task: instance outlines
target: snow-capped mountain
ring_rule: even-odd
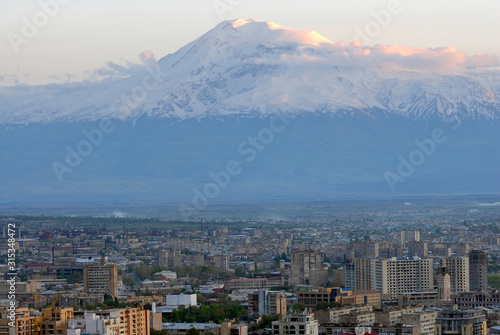
[[[395,46],[334,43],[317,33],[291,30],[272,23],[253,20],[225,21],[196,40],[156,62],[150,53],[144,53],[144,68],[135,75],[119,80],[33,87],[19,86],[0,88],[0,201],[176,201],[184,208],[203,210],[215,201],[228,200],[309,198],[324,199],[340,194],[395,193],[498,193],[500,189],[500,74],[491,69],[497,62],[496,58],[482,55],[466,56],[452,48],[423,49]]]
[[[174,53],[163,58],[157,64],[152,60],[146,60],[144,71],[122,80],[81,85],[52,85],[34,88],[18,87],[0,89],[0,98],[6,102],[0,109],[0,124],[27,124],[40,122],[97,120],[105,117],[125,120],[143,117],[180,119],[240,114],[263,115],[278,110],[294,113],[368,113],[374,109],[415,119],[428,118],[434,115],[442,119],[450,119],[460,110],[466,111],[473,118],[498,118],[500,101],[493,88],[498,88],[498,80],[488,83],[480,78],[457,73],[446,74],[401,67],[400,63],[418,55],[422,52],[413,50],[411,56],[403,47],[389,46],[382,50],[380,46],[370,47],[353,44],[334,43],[315,32],[291,30],[270,22],[238,20],[223,22],[199,38]],[[441,54],[454,53],[447,51]]]

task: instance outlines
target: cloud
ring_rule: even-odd
[[[103,66],[93,71],[90,71],[85,74],[88,80],[94,81],[110,79],[119,79],[127,77],[136,74],[145,70],[146,66],[151,66],[156,63],[155,57],[152,52],[148,50],[141,53],[139,56],[141,63],[136,63],[128,61],[124,64],[120,64],[113,62],[108,62]]]
[[[428,72],[462,72],[487,68],[492,68],[500,66],[500,60],[498,56],[494,55],[475,54],[471,56],[463,53],[452,47],[429,48],[425,49],[393,45],[385,45],[379,44],[372,46],[361,45],[358,43],[352,43],[346,47],[337,46],[337,48],[344,49],[344,52],[348,52],[350,61],[354,65],[362,66],[366,65],[384,68],[390,68],[394,70]]]
[[[328,45],[324,45],[320,48],[325,52],[320,52],[315,48],[303,48],[301,54],[282,54],[275,63],[302,64],[310,66],[311,63],[368,68],[372,67],[386,70],[420,72],[452,73],[477,72],[492,70],[500,66],[500,58],[495,55],[487,55],[483,54],[467,55],[452,47],[429,48],[425,49],[395,45],[385,45],[379,44],[372,46],[363,45],[357,41],[347,45],[341,41]],[[256,62],[269,63],[267,59],[257,59]]]

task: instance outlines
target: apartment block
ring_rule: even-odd
[[[477,250],[472,250],[469,255],[469,267],[470,291],[479,291],[488,289],[488,256],[485,251]]]
[[[424,259],[417,257],[394,257],[389,259],[375,258],[356,258],[351,265],[346,266],[346,286],[356,290],[375,290],[388,297],[396,299],[400,293],[428,290],[433,288],[433,264],[431,259]]]
[[[88,264],[84,266],[83,276],[84,282],[84,293],[91,295],[103,295],[108,294],[114,297],[118,297],[118,275],[117,266],[108,264],[106,258],[102,264]]]
[[[283,292],[277,291],[271,291],[264,289],[254,293],[250,293],[248,297],[249,302],[248,309],[249,315],[262,315],[266,314],[271,315],[285,315],[287,310],[286,301],[286,296]]]
[[[428,243],[424,241],[411,241],[413,242],[408,242],[408,256],[428,257]]]
[[[292,252],[291,279],[291,284],[294,285],[301,284],[322,285],[326,283],[328,275],[327,268],[323,267],[321,253],[320,251],[312,250],[299,250]]]
[[[450,280],[451,290],[452,293],[461,292],[465,292],[470,291],[469,280],[469,258],[461,256],[451,256],[441,260],[441,266],[445,267],[450,276]]]
[[[125,309],[117,309],[98,311],[95,312],[96,315],[101,317],[105,320],[114,319],[119,321],[120,327],[118,334],[123,335],[150,335],[150,311],[137,308],[127,308]]]

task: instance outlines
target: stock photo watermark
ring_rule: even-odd
[[[355,33],[354,40],[366,45],[371,44],[371,38],[374,38],[380,35],[383,29],[388,27],[392,21],[393,16],[400,14],[402,12],[403,8],[399,0],[390,0],[387,4],[386,8],[375,11],[376,10],[371,10],[370,14],[373,19],[369,21],[365,24],[363,28],[355,27]]]
[[[20,227],[15,225],[19,223],[8,223],[7,228],[7,237],[8,235],[7,244],[8,249],[7,252],[7,267],[8,271],[5,278],[8,285],[7,297],[8,301],[8,307],[6,307],[7,314],[6,318],[10,320],[8,324],[11,328],[15,327],[16,317],[15,319],[16,311],[16,295],[17,291],[16,284],[17,273],[18,267],[16,263],[16,252],[17,254],[16,245],[16,230],[19,231]]]
[[[19,33],[10,32],[6,35],[14,52],[18,54],[21,46],[29,43],[29,41],[36,37],[43,28],[55,17],[59,14],[62,6],[70,2],[70,0],[39,0],[38,5],[39,9],[29,18],[25,16],[20,19],[22,21]]]
[[[261,152],[275,140],[276,134],[283,132],[290,122],[291,116],[281,113],[276,116],[271,118],[268,126],[259,130],[256,135],[249,136],[237,146],[237,152],[240,157],[239,159],[231,160],[226,163],[225,168],[216,172],[210,171],[208,174],[210,181],[204,184],[202,188],[194,187],[193,191],[192,205],[180,204],[178,208],[185,220],[195,216],[198,211],[204,209],[209,205],[211,200],[219,196],[220,192],[228,187],[233,177],[240,175],[243,171],[242,162],[252,163],[258,157],[258,153]]]
[[[105,136],[111,134],[115,129],[112,119],[105,119],[100,121],[98,126],[90,130],[84,129],[82,132],[83,138],[73,147],[69,145],[65,146],[66,152],[65,159],[61,162],[57,161],[53,161],[51,165],[55,175],[61,184],[64,180],[64,175],[73,172],[84,160],[84,158],[90,156],[94,149],[102,144]],[[119,99],[114,102],[111,107],[111,113],[119,111],[124,113],[128,113],[145,101],[149,92],[154,89],[165,80],[169,73],[160,71],[158,64],[155,61],[155,70],[147,62],[145,68],[148,73],[143,77],[141,85],[136,85],[126,94],[122,94]],[[151,54],[147,53],[146,59],[151,59]]]
[[[215,10],[218,16],[221,21],[225,19],[225,13],[229,12],[233,12],[235,9],[243,3],[243,0],[214,0],[213,3],[214,10]]]
[[[370,15],[372,19],[365,23],[362,27],[356,26],[354,30],[353,42],[358,42],[364,45],[371,45],[372,39],[380,35],[391,23],[394,17],[400,14],[404,9],[399,0],[390,0],[384,8],[370,11]],[[346,65],[351,65],[351,55],[348,49],[345,45],[341,46],[342,53],[346,61]]]
[[[414,143],[417,149],[411,151],[407,158],[401,155],[398,156],[399,163],[394,172],[386,170],[383,175],[391,192],[395,192],[397,183],[403,183],[415,173],[417,167],[423,165],[427,157],[429,157],[433,155],[438,145],[442,144],[448,140],[448,136],[445,130],[439,127],[432,129],[430,136],[422,140],[416,139],[415,138]],[[455,118],[456,123],[451,128],[452,130],[456,130],[462,126],[462,120],[467,119],[470,115],[460,110]]]

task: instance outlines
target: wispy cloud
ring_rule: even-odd
[[[143,52],[139,55],[140,62],[136,62],[126,61],[123,65],[115,62],[108,62],[103,66],[95,70],[86,72],[85,76],[87,80],[95,81],[126,78],[127,77],[143,71],[147,65],[151,65],[150,62],[156,62],[155,58],[152,52],[148,50]]]
[[[402,71],[439,72],[462,72],[487,68],[494,68],[500,66],[500,58],[496,55],[487,55],[483,54],[467,55],[452,47],[426,48],[426,49],[393,45],[386,45],[378,44],[373,46],[369,46],[354,42],[347,46],[341,43],[335,43],[332,48],[332,54],[337,57],[345,63],[347,58],[351,65],[364,67],[369,66]],[[345,58],[345,53],[348,53],[349,57]]]
[[[357,41],[347,45],[341,41],[328,45],[323,45],[321,53],[315,47],[303,48],[301,54],[283,54],[278,58],[271,60],[264,58],[253,59],[252,61],[260,64],[272,62],[276,63],[300,65],[326,64],[334,66],[346,66],[396,71],[426,72],[437,73],[464,73],[483,72],[500,68],[500,58],[496,55],[479,54],[469,55],[465,54],[452,47],[429,48],[425,49],[395,45],[386,45],[378,44],[373,46],[363,45]]]

